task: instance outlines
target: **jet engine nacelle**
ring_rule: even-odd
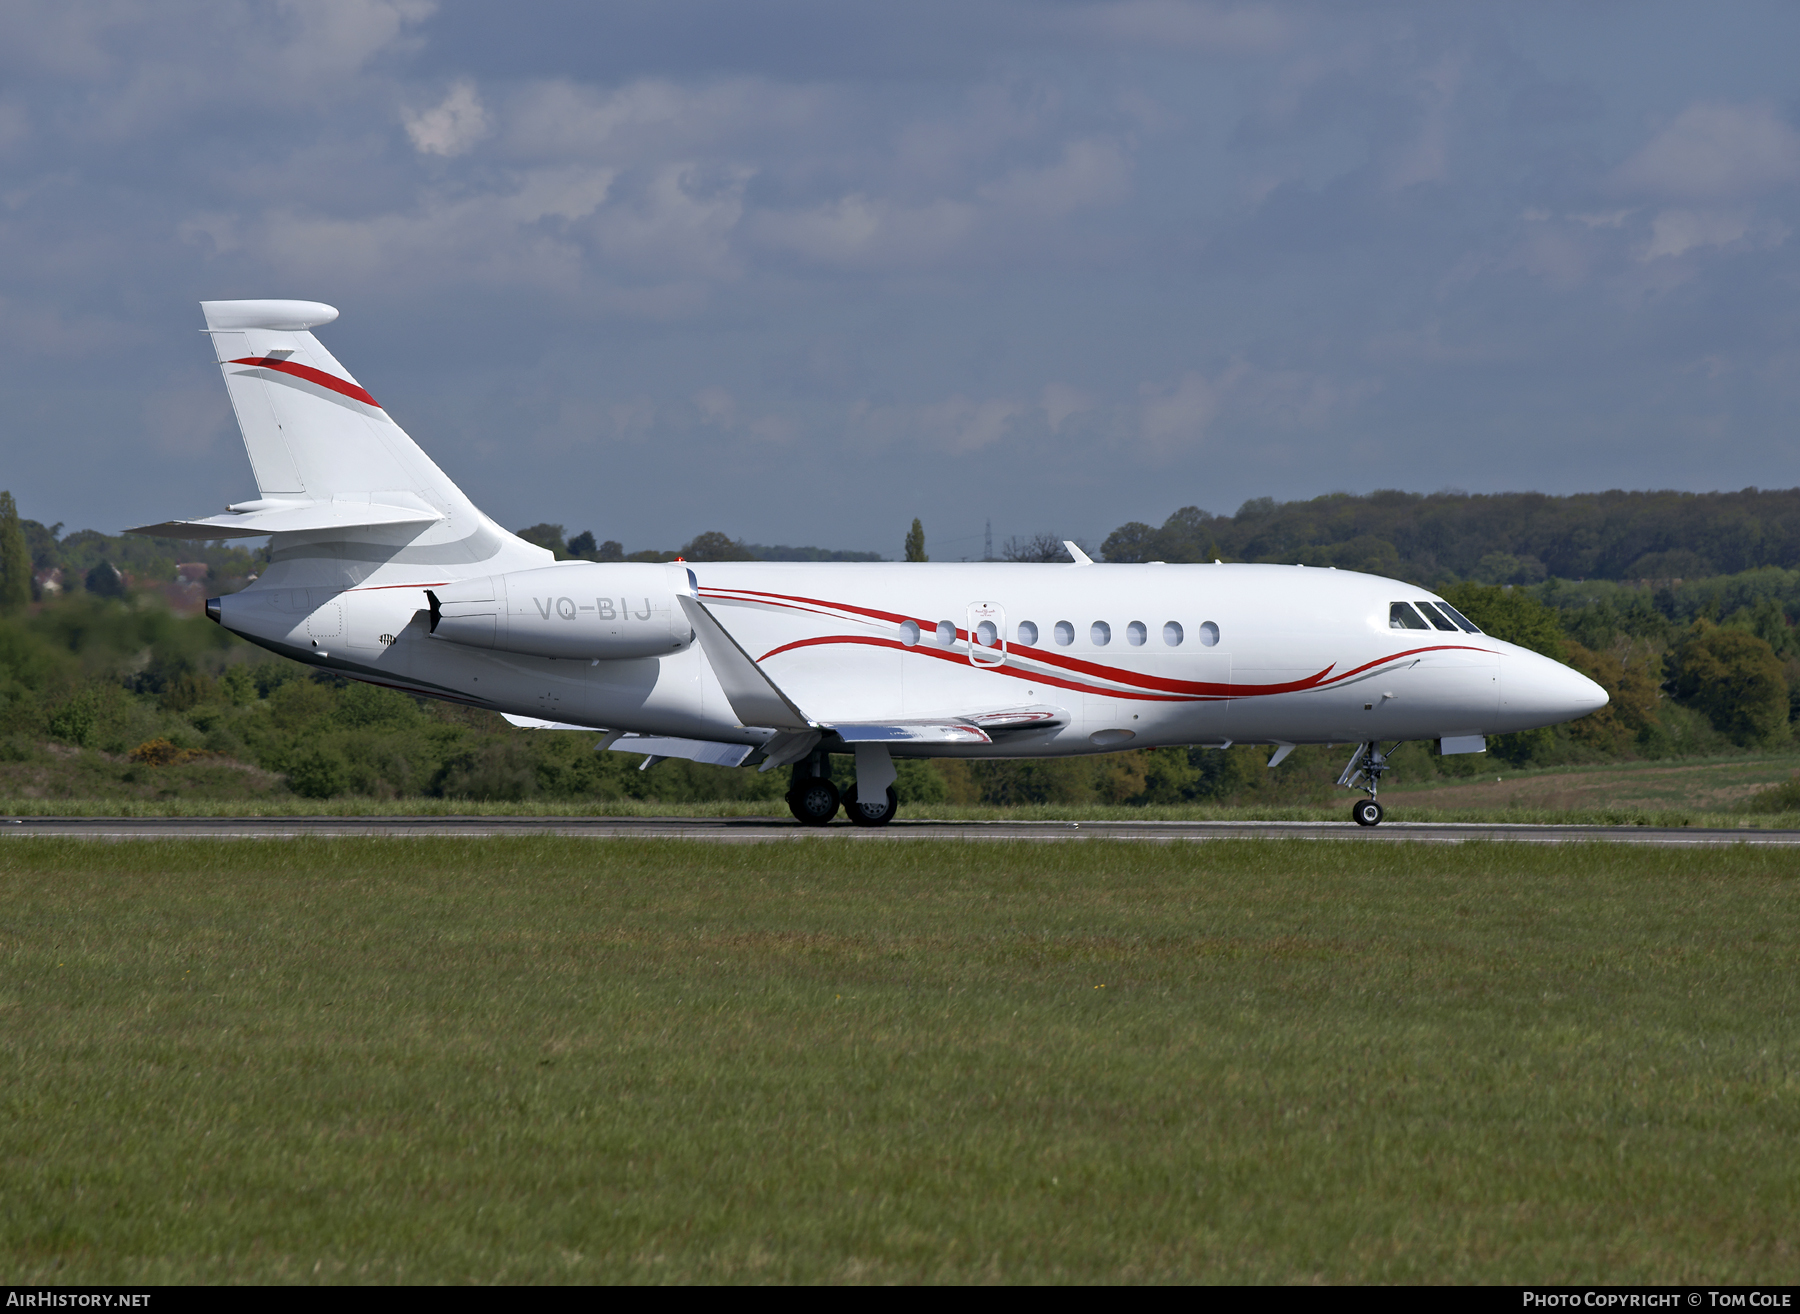
[[[604,660],[664,655],[687,647],[695,637],[675,597],[693,591],[692,577],[684,566],[670,564],[566,562],[543,568],[464,580],[428,590],[431,637],[471,647],[543,657]]]

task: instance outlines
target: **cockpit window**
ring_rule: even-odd
[[[1457,628],[1455,624],[1439,613],[1430,601],[1421,600],[1416,602],[1417,608],[1437,630],[1455,632]]]
[[[1483,632],[1463,615],[1449,604],[1440,600],[1435,604],[1441,611],[1460,626],[1465,631],[1472,634],[1482,634]]]
[[[1397,629],[1424,630],[1430,628],[1412,607],[1405,602],[1397,601],[1390,604],[1390,628]]]

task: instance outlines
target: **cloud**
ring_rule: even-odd
[[[1093,6],[1074,13],[1064,21],[1078,33],[1118,42],[1218,53],[1263,53],[1282,49],[1296,38],[1300,26],[1281,10],[1271,5],[1198,3],[1193,0],[1121,0],[1117,3]]]
[[[280,0],[279,10],[288,20],[293,35],[281,47],[281,62],[297,78],[342,77],[362,70],[373,57],[405,41],[408,29],[422,23],[437,11],[435,0]]]
[[[489,132],[488,116],[472,83],[462,82],[455,85],[443,101],[420,114],[404,113],[405,129],[415,148],[420,153],[447,157],[461,154]]]
[[[612,170],[576,167],[523,171],[510,179],[508,190],[470,196],[427,195],[409,210],[346,219],[285,205],[258,212],[211,211],[192,216],[181,223],[182,234],[215,256],[254,254],[265,266],[301,282],[354,280],[365,286],[440,282],[446,269],[455,269],[458,281],[495,286],[526,284],[544,291],[568,291],[581,282],[586,252],[572,225],[593,215],[608,197],[613,178]]]
[[[1059,215],[1084,206],[1116,204],[1130,193],[1131,162],[1117,141],[1101,138],[1084,138],[1066,143],[1061,160],[1051,166],[1035,169],[1018,169],[978,189],[980,198],[1021,215]]]
[[[732,77],[679,82],[666,78],[637,78],[610,89],[561,78],[533,80],[516,91],[505,110],[504,152],[519,159],[592,159],[622,165],[685,157],[731,158],[744,152],[765,153],[780,142],[809,143],[833,133],[849,112],[841,91],[821,86],[789,85],[758,77]]]
[[[1040,402],[1050,428],[1054,432],[1060,432],[1067,421],[1073,416],[1094,411],[1096,407],[1095,399],[1090,395],[1061,382],[1051,382],[1044,387]]]
[[[940,449],[960,454],[972,453],[1000,441],[1006,436],[1014,421],[1029,408],[1017,402],[1001,398],[973,399],[959,395],[920,409],[919,416],[921,423]]]
[[[1220,385],[1229,386],[1229,377],[1216,383],[1197,372],[1187,371],[1172,385],[1142,384],[1139,432],[1146,444],[1155,452],[1165,454],[1177,446],[1193,446],[1201,443],[1220,406]],[[1239,373],[1245,367],[1235,366]]]
[[[772,250],[788,253],[810,263],[851,266],[917,266],[937,264],[962,245],[976,225],[977,211],[969,202],[943,198],[921,205],[908,205],[860,192],[795,212],[764,211],[755,215],[750,229],[759,243]]]
[[[1689,105],[1663,130],[1615,171],[1610,182],[1619,190],[1686,198],[1703,199],[1749,196],[1800,181],[1800,134],[1765,104],[1736,104],[1700,102]]]
[[[1451,111],[1463,78],[1463,60],[1445,57],[1416,79],[1416,92],[1423,111],[1417,134],[1393,151],[1385,168],[1385,182],[1390,189],[1400,190],[1420,183],[1442,181],[1448,174],[1453,127]]]
[[[1759,219],[1749,210],[1708,210],[1670,209],[1653,216],[1649,239],[1638,251],[1639,258],[1645,261],[1678,256],[1706,247],[1726,247],[1738,244],[1777,245],[1789,234],[1784,226]]]
[[[1137,433],[1152,459],[1165,460],[1181,449],[1201,448],[1217,425],[1228,420],[1236,431],[1287,433],[1305,430],[1319,430],[1379,390],[1379,380],[1365,378],[1345,382],[1314,371],[1258,368],[1239,358],[1212,376],[1190,369],[1170,383],[1140,385]]]
[[[145,397],[141,409],[142,422],[156,450],[163,455],[180,458],[197,456],[213,451],[226,431],[232,417],[229,405],[215,375],[184,387],[160,390]]]

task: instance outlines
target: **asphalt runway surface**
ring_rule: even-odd
[[[547,835],[601,839],[670,838],[729,843],[759,843],[826,837],[865,842],[922,839],[977,841],[1061,841],[1104,840],[1156,842],[1232,839],[1296,839],[1388,843],[1397,842],[1460,843],[1486,841],[1541,843],[1610,842],[1666,847],[1743,845],[1800,847],[1800,831],[1511,824],[1387,822],[1370,829],[1349,822],[1117,821],[1090,822],[898,820],[882,828],[861,828],[840,820],[825,828],[806,827],[784,818],[302,817],[290,818],[67,818],[0,818],[0,841],[9,836],[70,837],[118,841],[169,838],[262,839],[423,836],[475,838]]]

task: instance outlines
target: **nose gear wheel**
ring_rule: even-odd
[[[1381,823],[1385,811],[1376,800],[1381,776],[1389,769],[1388,757],[1399,745],[1398,741],[1383,753],[1376,742],[1365,742],[1357,745],[1356,751],[1337,781],[1340,787],[1365,789],[1370,797],[1356,803],[1352,809],[1352,820],[1360,826],[1372,827]]]

